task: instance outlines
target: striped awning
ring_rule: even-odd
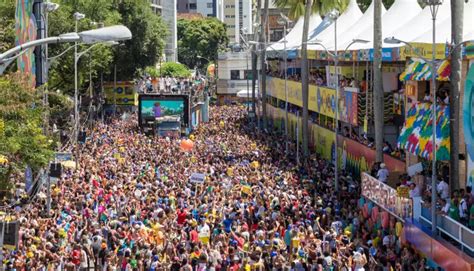
[[[408,111],[404,126],[398,139],[398,146],[415,155],[431,160],[433,148],[432,139],[432,103],[417,103]],[[438,161],[445,161],[450,159],[450,147],[449,106],[445,105],[437,105],[436,145],[437,146],[436,157]]]
[[[426,81],[431,80],[431,64],[422,59],[418,58],[412,58],[407,65],[404,72],[400,76],[400,80],[403,81],[411,80],[414,81]],[[448,81],[451,73],[451,68],[449,60],[441,60],[436,62],[437,76],[437,81]]]

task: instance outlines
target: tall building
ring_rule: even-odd
[[[226,25],[230,44],[241,44],[240,35],[241,31],[247,34],[253,34],[252,19],[252,0],[223,0],[223,19],[221,19]]]
[[[288,17],[288,9],[281,9],[276,7],[273,3],[273,1],[269,1],[268,14],[268,22],[267,26],[268,32],[268,41],[270,42],[274,42],[278,41],[282,39],[284,35],[284,26],[280,24],[279,25],[279,20],[281,20],[281,16],[280,15],[281,13]],[[294,23],[287,26],[287,33],[290,28],[291,28]],[[264,1],[262,1],[262,5],[261,8],[263,11],[264,7]],[[262,17],[261,21],[263,21],[263,12],[261,13]]]
[[[157,14],[161,15],[162,13],[162,4],[163,0],[150,0],[151,4],[151,7],[154,13]]]
[[[165,45],[164,56],[163,61],[170,62],[177,62],[177,5],[176,0],[150,0],[151,8],[156,14],[161,15],[164,21],[167,25],[169,34]]]
[[[227,34],[229,38],[230,44],[240,44],[240,36],[241,30],[246,29],[246,34],[252,34],[253,31],[252,26],[252,0],[178,0],[177,7],[178,13],[198,13],[205,17],[215,17],[226,24],[227,30]]]
[[[198,13],[202,15],[204,17],[217,17],[216,14],[216,10],[217,2],[219,2],[219,0],[178,0],[177,3],[177,9],[178,13],[182,14],[183,13]]]

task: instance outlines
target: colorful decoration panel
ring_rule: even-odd
[[[338,137],[339,165],[346,170],[356,176],[360,176],[361,173],[370,169],[376,160],[376,155],[375,150],[355,141],[339,135]],[[333,161],[335,156],[335,140],[334,131],[321,127],[314,123],[310,123],[309,128],[310,134],[309,143],[313,150],[319,154],[322,158]],[[281,129],[280,132],[283,132],[285,119],[285,110],[267,104],[267,114],[273,122],[277,129]],[[405,162],[385,154],[384,160],[390,172],[405,172]],[[299,124],[299,134],[300,140],[302,140],[301,119],[290,113],[289,116],[289,137],[295,139],[296,122],[298,118]]]
[[[466,80],[464,93],[463,108],[463,125],[464,137],[466,146],[467,154],[467,185],[474,185],[474,65],[471,64]]]
[[[313,85],[309,85],[309,110],[335,119],[336,105],[336,93],[335,89]],[[285,80],[282,79],[269,77],[267,80],[267,94],[273,97],[285,101],[287,95],[289,103],[302,107],[302,88],[300,82],[291,81],[287,81],[287,94],[285,92]],[[340,90],[341,95],[339,102],[339,119],[352,125],[357,126],[358,122],[357,116],[358,112],[358,93],[348,91]]]
[[[30,41],[36,40],[37,29],[35,16],[33,14],[33,0],[17,0],[16,3],[15,24],[16,36],[15,44],[18,45],[23,44]],[[35,62],[34,47],[23,54],[18,58],[18,70],[24,74],[28,74],[31,82],[32,86],[35,86],[35,80],[36,71]]]
[[[431,103],[417,103],[411,107],[407,114],[406,120],[398,141],[398,146],[415,155],[431,160],[433,148],[432,139],[432,107]],[[449,160],[450,154],[449,106],[441,105],[437,105],[437,112],[436,139],[437,152],[436,153],[436,159],[439,161]]]
[[[426,81],[431,80],[431,65],[423,59],[417,58],[411,58],[404,72],[400,76],[400,80],[403,81],[411,80],[414,81]],[[447,59],[443,61],[436,61],[437,79],[439,81],[448,81],[451,73],[451,68],[450,63]]]

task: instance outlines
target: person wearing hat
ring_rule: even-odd
[[[384,183],[387,183],[389,175],[389,172],[387,168],[386,167],[385,163],[381,163],[380,166],[380,168],[377,173],[377,176],[376,176],[378,180]]]

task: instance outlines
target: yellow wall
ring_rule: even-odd
[[[334,118],[335,116],[335,90],[330,88],[311,85],[309,87],[309,110],[315,112]],[[267,88],[268,95],[279,99],[285,101],[285,80],[277,78],[269,78]],[[288,95],[288,102],[295,105],[302,107],[302,99],[301,82],[287,81]],[[318,96],[321,100],[321,104],[320,107],[318,107]]]

